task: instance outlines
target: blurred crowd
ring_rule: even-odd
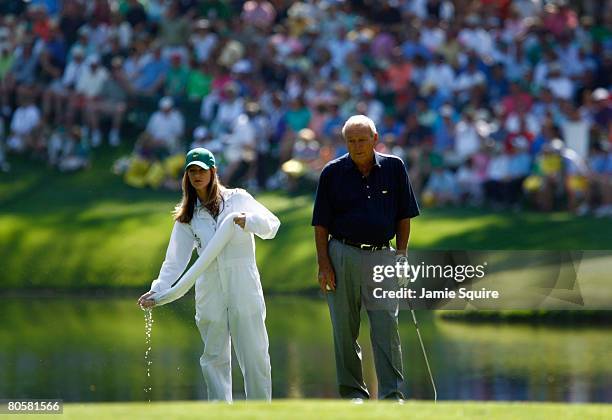
[[[379,137],[378,150],[404,158],[415,190],[425,206],[470,205],[517,209],[527,205],[545,211],[565,209],[581,214],[612,215],[612,2],[596,0],[370,0],[248,0],[33,0],[0,2],[0,169],[10,171],[11,155],[24,154],[67,171],[87,168],[99,145],[128,146],[134,153],[116,162],[114,168],[130,185],[177,188],[185,150],[195,146],[206,146],[219,156],[222,181],[258,189],[313,187],[324,164],[347,152],[339,131],[348,116],[361,112],[376,121]]]

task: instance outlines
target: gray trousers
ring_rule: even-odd
[[[360,312],[363,300],[371,301],[372,288],[383,284],[373,284],[372,278],[374,265],[393,265],[395,261],[394,252],[389,250],[373,251],[361,250],[332,239],[329,244],[329,253],[335,274],[336,284],[336,291],[326,293],[332,322],[338,386],[341,398],[369,398],[369,393],[363,379],[361,360],[361,349],[357,342],[360,326]],[[403,398],[400,388],[403,384],[402,354],[398,326],[398,301],[385,301],[385,307],[370,305],[366,307],[371,326],[370,334],[378,383],[378,399],[392,399]],[[384,289],[397,288],[396,279],[390,279],[385,285]],[[370,298],[365,299],[368,293]]]

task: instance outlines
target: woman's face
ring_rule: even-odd
[[[206,170],[196,165],[188,166],[187,172],[191,185],[198,191],[206,191],[212,179],[213,172],[212,169]]]

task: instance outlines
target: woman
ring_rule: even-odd
[[[159,306],[173,301],[184,295],[196,283],[196,322],[204,344],[204,351],[200,361],[210,400],[232,401],[230,341],[234,343],[234,349],[243,374],[247,399],[271,399],[271,371],[268,350],[268,340],[265,324],[265,305],[255,258],[254,234],[264,239],[271,239],[276,235],[280,222],[273,214],[243,189],[225,189],[218,180],[214,156],[207,149],[197,148],[188,152],[182,184],[183,198],[174,213],[175,222],[166,255],[158,279],[154,280],[150,291],[139,297],[138,304],[144,307]],[[173,285],[188,265],[195,246],[200,256],[188,271]]]

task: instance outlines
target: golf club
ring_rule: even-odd
[[[412,316],[415,327],[425,361],[434,393],[434,403],[437,403],[437,391],[436,387],[430,366],[428,360],[426,352],[420,332],[418,324],[414,310],[411,308],[409,303],[408,303]]]

